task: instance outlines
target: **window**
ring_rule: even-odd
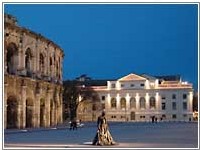
[[[111,118],[116,118],[116,116],[111,116]]]
[[[117,99],[113,98],[111,100],[111,108],[116,108],[116,100]]]
[[[183,117],[186,118],[187,116],[187,114],[183,114]]]
[[[95,111],[97,110],[97,108],[96,104],[93,104],[92,106],[92,110]]]
[[[115,84],[111,84],[111,87],[114,88],[115,88]]]
[[[105,96],[102,96],[102,100],[105,100]]]
[[[121,118],[125,118],[125,116],[121,116]]]
[[[145,85],[143,83],[139,85],[143,87]]]
[[[121,87],[124,87],[124,84],[121,84]]]
[[[105,109],[105,103],[104,103],[101,105],[102,109]]]
[[[32,49],[28,48],[25,53],[25,67],[28,73],[30,72],[31,68],[31,61],[32,57],[31,50]]]
[[[183,94],[183,99],[187,99],[187,94]]]
[[[164,96],[162,96],[162,99],[166,99],[166,97]]]
[[[141,108],[145,109],[146,107],[146,103],[145,105],[146,102],[144,97],[141,97],[140,100],[140,108]]]
[[[172,99],[176,99],[176,94],[173,94],[172,97]]]
[[[151,97],[150,100],[150,109],[151,109],[156,107],[156,101],[154,97]]]
[[[165,110],[166,108],[166,103],[164,101],[162,104],[162,110]]]
[[[172,109],[175,110],[176,110],[176,102],[172,102]]]
[[[146,117],[144,116],[140,116],[141,119]]]
[[[126,99],[125,98],[121,98],[120,103],[121,109],[125,109],[126,107]]]
[[[183,102],[183,110],[187,110],[187,102]]]
[[[162,116],[163,119],[167,117],[166,116],[164,113]]]
[[[132,84],[129,86],[133,87],[136,85]]]
[[[40,70],[43,74],[44,72],[44,66],[45,68],[44,63],[44,56],[40,53],[39,67]]]
[[[176,114],[173,114],[172,117],[174,119],[176,119]]]
[[[135,98],[131,98],[130,101],[130,106],[131,110],[132,108],[136,108],[136,99]]]

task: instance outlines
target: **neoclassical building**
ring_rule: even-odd
[[[157,119],[159,121],[187,121],[192,120],[193,114],[192,102],[193,100],[193,89],[192,84],[182,81],[179,76],[165,76],[153,77],[145,74],[139,75],[132,73],[128,75],[116,80],[108,81],[106,85],[102,86],[91,86],[99,95],[100,99],[100,105],[98,105],[98,111],[96,111],[95,117],[97,117],[103,109],[106,111],[106,116],[109,121],[151,121],[152,117]],[[86,121],[90,121],[92,109],[88,105],[84,105],[85,102],[83,102],[77,113],[79,118]]]
[[[4,108],[4,128],[19,128],[42,127],[46,127],[55,125],[62,122],[62,70],[63,68],[62,63],[64,56],[63,50],[57,45],[53,42],[43,36],[18,25],[16,18],[8,14],[4,14],[4,102],[3,100]]]

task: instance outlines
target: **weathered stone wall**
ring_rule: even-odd
[[[57,45],[39,34],[33,32],[25,28],[18,26],[15,18],[9,15],[5,15],[4,22],[5,20],[4,27],[4,128],[15,128],[38,127],[46,127],[62,123],[62,89],[63,91],[62,82],[62,63],[64,54],[61,48]]]

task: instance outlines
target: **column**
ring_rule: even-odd
[[[111,107],[111,98],[110,94],[107,94],[107,103],[106,101],[105,105],[106,113]]]
[[[157,111],[161,110],[161,102],[159,100],[159,94],[160,93],[156,92],[156,97],[155,95],[156,103],[156,109]]]
[[[17,128],[20,129],[21,125],[21,123],[22,111],[21,112],[22,108],[22,105],[18,104],[17,112],[18,110],[17,115]]]
[[[135,97],[136,101],[136,109],[137,111],[140,110],[139,99],[140,98],[138,93],[137,92]]]
[[[35,127],[40,127],[40,95],[38,92],[36,95],[35,108]]]
[[[46,126],[50,126],[50,101],[52,90],[49,89],[47,92],[47,97],[45,105],[45,108],[46,112],[45,110],[46,118],[46,124],[45,122]]]
[[[7,71],[8,66],[7,65],[7,52],[6,47],[4,50],[4,74],[5,74],[9,73]],[[3,46],[5,47],[7,46]]]
[[[117,109],[120,109],[120,97],[118,93],[116,97],[117,105]]]
[[[187,104],[188,102],[188,109],[189,113],[192,113],[193,111],[193,92],[191,92],[193,91],[189,92],[189,98]]]
[[[146,103],[146,109],[148,112],[150,108],[149,99],[149,95],[150,94],[146,93],[145,97],[146,101],[145,99]]]
[[[8,128],[7,127],[7,90],[8,84],[4,84],[4,107],[3,105],[4,109],[4,129]]]
[[[21,127],[24,128],[26,127],[26,91],[27,85],[26,87],[25,85],[21,87],[21,97],[22,103],[21,107],[22,111],[21,109],[22,115],[21,113],[22,116],[21,121],[22,123]]]
[[[60,91],[60,105],[61,103],[60,114],[61,114],[60,123],[64,122],[63,121],[63,114],[62,116],[63,112],[63,103],[62,98],[63,100],[62,95],[62,91]]]
[[[130,97],[128,92],[126,95],[126,109],[125,107],[126,111],[125,109],[126,113],[125,111],[126,121],[130,120]]]
[[[59,80],[63,81],[63,57],[61,55],[60,60],[60,71],[61,79]]]

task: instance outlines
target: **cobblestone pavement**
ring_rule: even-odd
[[[93,149],[102,148],[198,148],[198,123],[192,122],[164,122],[155,124],[149,123],[128,123],[124,122],[112,123],[110,121],[109,125],[111,133],[113,137],[117,144],[113,146],[94,146],[90,144],[95,135],[96,129],[96,123],[85,123],[84,127],[80,128],[77,130],[69,130],[68,126],[60,126],[52,128],[29,129],[23,130],[4,130],[4,148],[39,148],[39,149],[46,148],[78,148],[95,148]]]

